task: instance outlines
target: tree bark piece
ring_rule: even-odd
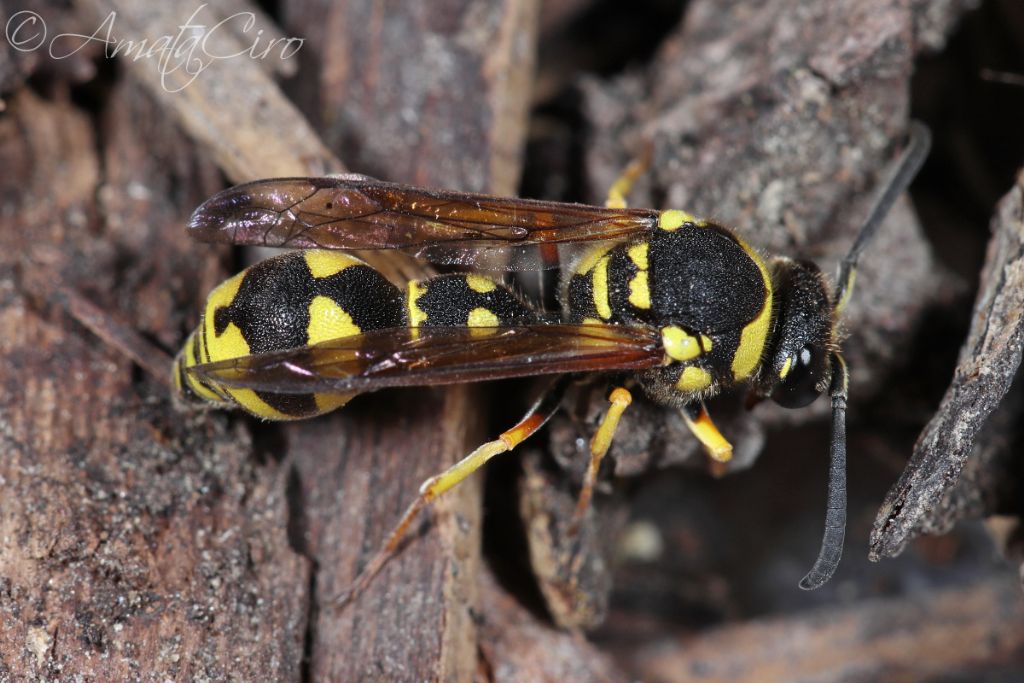
[[[114,678],[129,678],[132,670],[191,678],[296,679],[307,674],[362,679],[384,669],[414,680],[470,680],[477,663],[471,608],[475,601],[478,495],[471,484],[450,495],[398,559],[361,602],[340,614],[323,604],[348,582],[397,517],[394,507],[412,498],[419,482],[477,445],[465,389],[407,394],[365,413],[353,410],[309,427],[256,428],[253,443],[222,416],[180,418],[168,427],[163,407],[143,411],[117,400],[81,405],[85,389],[100,397],[132,390],[127,362],[82,376],[83,388],[41,385],[59,400],[45,404],[35,393],[14,409],[11,448],[25,449],[35,433],[23,411],[46,405],[75,424],[94,424],[106,435],[102,410],[116,411],[116,438],[85,436],[100,453],[122,454],[106,473],[104,499],[115,500],[125,459],[149,451],[155,421],[158,440],[171,454],[156,462],[165,478],[187,488],[209,481],[212,490],[180,504],[149,502],[144,491],[128,490],[149,508],[168,515],[167,544],[149,565],[133,569],[129,607],[113,614],[107,603],[80,599],[34,607],[28,622],[17,618],[3,637],[25,670],[98,674],[88,657],[100,650],[121,656]],[[111,150],[98,144],[81,115],[72,127],[29,112],[22,117],[43,131],[59,130],[72,138],[40,133],[30,149],[10,148],[12,170],[35,158],[52,165],[33,169],[36,188],[16,187],[25,227],[5,232],[5,239],[32,239],[36,267],[23,269],[28,289],[41,292],[56,272],[111,309],[134,311],[128,317],[170,347],[180,342],[203,295],[222,275],[214,260],[196,258],[181,229],[188,211],[217,188],[213,172],[196,160],[186,162],[197,175],[161,194],[167,204],[132,200],[149,195],[140,168],[179,172],[181,166],[159,167],[165,139],[191,151],[169,120],[150,112],[105,134],[104,143],[126,132],[133,144]],[[260,68],[240,58],[216,62],[190,82],[182,72],[162,73],[154,60],[124,61],[133,78],[175,118],[233,181],[276,175],[314,174],[343,168]],[[484,72],[485,95],[463,104],[458,126],[470,122],[484,135],[486,162],[450,185],[490,184],[491,173],[506,176],[492,187],[506,191],[516,172],[517,155],[491,152],[505,144],[520,149],[526,96],[514,90],[528,79],[533,33],[506,21],[530,19],[530,3],[489,4],[469,3],[464,28],[473,29],[475,16],[501,20],[479,28],[468,50],[460,33],[433,46],[463,59],[444,81],[433,79],[428,99],[459,89],[459,74]],[[108,534],[118,538],[118,521],[99,521],[92,534],[62,533],[69,525],[41,526],[42,539],[24,530],[38,517],[11,507],[9,529],[30,558],[10,572],[7,608],[22,615],[44,585],[65,585],[47,559],[50,548],[84,544],[72,561],[94,576],[115,560],[130,564],[148,556],[134,545],[114,544],[114,556],[94,557]],[[174,35],[185,18],[172,8],[134,1],[96,2],[86,3],[96,21],[116,11],[115,40]],[[59,467],[53,482],[66,481],[68,443],[49,437],[9,464],[25,470],[28,462],[53,462]],[[80,230],[85,259],[60,255],[68,201],[83,228],[101,214],[104,242]],[[9,338],[46,349],[15,308]],[[147,256],[127,273],[112,266],[117,250]],[[137,486],[152,485],[154,497],[168,498],[160,477],[145,471]],[[215,36],[220,53],[246,46],[226,32]],[[49,197],[51,184],[61,187],[61,203],[33,205],[31,196]],[[60,500],[50,491],[25,491],[18,500]],[[108,353],[86,336],[90,345],[69,347],[74,353]],[[373,112],[374,122],[394,121],[408,111]],[[378,489],[362,488],[375,472],[390,474]],[[73,500],[66,505],[71,521],[89,517]],[[71,578],[65,583],[104,589],[104,581]],[[453,158],[466,157],[465,147],[455,143],[443,150]],[[326,449],[339,450],[352,447],[324,467]],[[101,189],[98,169],[108,171],[116,181]],[[30,374],[6,378],[13,385],[32,385]],[[447,164],[420,152],[425,169]],[[330,546],[347,532],[363,542]],[[178,252],[165,249],[166,234],[176,235]],[[195,460],[179,470],[182,448]],[[391,51],[398,64],[417,57]],[[17,563],[20,551],[11,548],[3,557]],[[345,481],[320,478],[323,473],[345,474]],[[115,380],[115,391],[103,389],[102,379]],[[152,143],[152,156],[132,133]],[[16,240],[7,254],[22,253]],[[137,102],[150,102],[137,88]],[[251,461],[254,450],[266,463]],[[323,507],[304,508],[309,499]],[[102,151],[102,164],[90,155]]]
[[[187,22],[202,34],[203,47],[163,61],[151,58],[121,60],[148,92],[170,110],[197,143],[205,149],[234,183],[260,178],[327,174],[344,170],[290,101],[283,95],[257,61],[243,58],[213,59],[209,55],[243,54],[252,44],[253,34],[240,34],[243,17],[218,29],[218,23],[224,18],[215,5],[192,8],[171,3],[155,3],[148,0],[85,0],[84,4],[98,22],[110,21],[114,41],[135,41],[147,39],[152,43],[165,36],[191,35],[179,28]]]
[[[523,140],[535,28],[536,3],[522,0],[477,0],[385,8],[377,2],[292,2],[286,8],[285,29],[309,37],[309,55],[317,59],[294,86],[297,99],[352,170],[388,179],[431,186],[514,194]],[[314,425],[288,427],[287,436],[295,460],[301,494],[309,503],[307,541],[319,568],[314,589],[321,605],[345,588],[384,539],[425,478],[441,471],[489,436],[479,429],[482,407],[463,386],[447,390],[390,392],[370,398]],[[479,541],[478,476],[442,499],[362,598],[340,613],[325,606],[311,625],[309,643],[310,675],[322,680],[470,680],[476,669],[475,625],[470,615],[475,604]]]
[[[1022,174],[1013,189],[1001,201],[991,226],[993,232],[974,309],[974,317],[952,381],[937,412],[919,437],[910,462],[897,483],[887,496],[874,525],[871,541],[871,559],[898,555],[910,539],[921,533],[943,533],[968,510],[956,507],[957,498],[949,496],[972,452],[976,437],[1007,392],[1020,365],[1024,338],[1024,179]]]
[[[664,641],[635,652],[633,674],[651,683],[681,683],[699,680],[703,683],[777,683],[799,681],[822,683],[852,683],[865,680],[1000,680],[1000,672],[1016,670],[1024,663],[1021,654],[1024,637],[1024,614],[1014,585],[993,583],[928,594],[918,599],[877,600],[834,611],[823,611],[813,617],[782,618],[744,624],[673,643]]]
[[[197,300],[207,266],[195,259],[180,226],[187,208],[214,189],[212,169],[196,157],[189,142],[142,91],[120,85],[107,93],[107,108],[94,120],[74,105],[59,86],[48,100],[24,88],[10,97],[0,127],[5,209],[0,239],[0,351],[4,361],[0,416],[0,479],[4,487],[0,542],[0,669],[14,681],[72,678],[127,680],[148,676],[187,679],[294,679],[300,675],[307,606],[291,598],[308,583],[309,565],[286,541],[287,511],[278,470],[254,468],[248,436],[223,417],[176,413],[163,384],[134,379],[131,362],[100,343],[50,301],[61,284],[85,292],[99,307],[118,311],[153,338],[179,343],[184,327],[183,303]]]

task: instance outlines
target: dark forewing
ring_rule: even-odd
[[[648,368],[661,364],[664,353],[656,330],[623,326],[535,324],[495,328],[441,327],[382,329],[292,350],[255,355],[192,367],[190,371],[204,379],[234,387],[290,394],[368,392],[387,387],[437,385],[559,373]]]
[[[657,223],[658,211],[642,209],[620,209],[433,190],[380,181],[362,176],[349,175],[333,177],[272,179],[252,182],[224,190],[202,204],[192,215],[188,232],[201,241],[283,247],[345,249],[400,249],[437,263],[478,264],[480,251],[545,244],[621,239],[652,230]]]

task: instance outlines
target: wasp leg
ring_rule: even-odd
[[[729,442],[720,432],[712,420],[706,406],[703,401],[692,401],[683,407],[682,413],[687,425],[693,434],[701,443],[710,457],[718,463],[725,463],[731,460],[733,452],[733,447]]]
[[[577,504],[572,524],[569,529],[570,535],[575,535],[579,528],[589,507],[600,466],[612,443],[616,429],[623,413],[632,401],[632,395],[628,390],[622,387],[615,387],[609,397],[610,405],[590,443],[590,460]]]
[[[646,143],[640,156],[632,160],[626,167],[621,174],[613,183],[609,189],[605,204],[609,208],[627,208],[627,196],[636,180],[646,171],[650,164],[652,153],[652,144]]]
[[[569,381],[569,376],[558,378],[547,387],[542,395],[518,423],[495,439],[480,446],[464,458],[443,472],[427,479],[421,484],[418,497],[407,509],[388,537],[385,543],[355,579],[349,589],[334,600],[335,606],[342,607],[363,592],[375,576],[393,556],[410,526],[424,508],[461,482],[495,456],[511,450],[537,431],[550,419],[560,404]]]

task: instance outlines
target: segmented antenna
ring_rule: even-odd
[[[857,263],[861,253],[877,232],[878,228],[899,196],[906,190],[918,172],[929,152],[931,145],[931,132],[922,122],[911,121],[908,134],[908,144],[898,162],[884,184],[884,190],[877,198],[852,247],[840,265],[834,301],[836,310],[841,310],[851,292]]]
[[[830,392],[833,412],[830,461],[825,528],[819,555],[811,569],[798,584],[802,590],[814,590],[828,582],[838,567],[843,552],[847,515],[846,432],[845,425],[848,379],[847,365],[840,354],[832,354],[833,371]]]
[[[819,555],[810,571],[804,576],[799,585],[803,590],[814,590],[828,582],[836,570],[842,556],[847,518],[846,410],[848,393],[848,370],[844,359],[838,352],[832,355],[832,376],[830,390],[832,405],[832,428],[825,528]],[[872,239],[897,198],[906,190],[924,162],[931,147],[931,133],[921,122],[912,121],[909,128],[909,138],[907,146],[885,183],[849,252],[840,264],[834,301],[836,313],[841,311],[851,293],[858,260],[862,252]]]

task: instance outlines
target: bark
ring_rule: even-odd
[[[1007,195],[1005,168],[1018,168],[1024,105],[961,85],[951,95],[939,82],[960,71],[978,73],[966,52],[984,45],[998,59],[1019,54],[1024,18],[1014,0],[989,0],[980,28],[956,29],[973,0],[696,0],[676,10],[658,4],[559,0],[542,13],[534,0],[444,0],[442,3],[286,2],[272,19],[242,0],[218,0],[195,19],[206,25],[252,11],[253,26],[230,21],[209,37],[211,52],[244,52],[262,29],[263,40],[304,36],[291,58],[212,60],[200,73],[161,69],[158,59],[107,58],[99,41],[59,60],[0,39],[0,680],[396,680],[396,681],[1016,680],[1022,611],[983,531],[965,521],[988,516],[988,528],[1010,554],[1020,553],[1020,391],[1010,387],[1020,360],[1020,180]],[[739,394],[712,405],[717,421],[736,447],[734,464],[707,477],[708,465],[678,415],[637,399],[624,417],[594,513],[574,540],[566,532],[585,458],[581,450],[606,406],[602,385],[580,389],[522,464],[513,456],[494,462],[482,515],[479,476],[447,495],[357,602],[340,611],[330,603],[365,565],[422,482],[507,425],[522,411],[512,392],[490,387],[388,392],[359,398],[339,413],[303,424],[264,425],[238,415],[185,411],[171,400],[165,384],[168,360],[194,324],[208,290],[255,256],[190,243],[182,230],[190,210],[226,184],[265,177],[350,171],[443,188],[517,194],[525,149],[524,187],[535,196],[600,203],[611,179],[652,141],[653,163],[630,199],[634,205],[680,207],[734,227],[763,251],[816,260],[827,273],[846,252],[879,179],[894,158],[913,105],[934,127],[938,144],[914,203],[902,201],[869,247],[845,321],[851,367],[851,536],[838,580],[812,596],[794,589],[819,538],[827,434],[824,401],[802,412],[762,405],[748,413]],[[36,10],[51,32],[89,34],[113,11],[113,39],[172,37],[195,8],[146,0],[5,3],[4,19],[22,9]],[[879,501],[914,450],[910,466],[887,498],[871,549],[884,556],[910,548],[897,562],[869,565],[864,550]],[[366,256],[396,281],[430,272],[422,263],[380,254]],[[952,125],[944,106],[979,106],[969,124]],[[992,237],[973,314],[968,288]],[[1005,193],[990,234],[972,231]],[[916,534],[949,531],[950,536],[909,543]],[[948,397],[939,402],[966,335]]]

